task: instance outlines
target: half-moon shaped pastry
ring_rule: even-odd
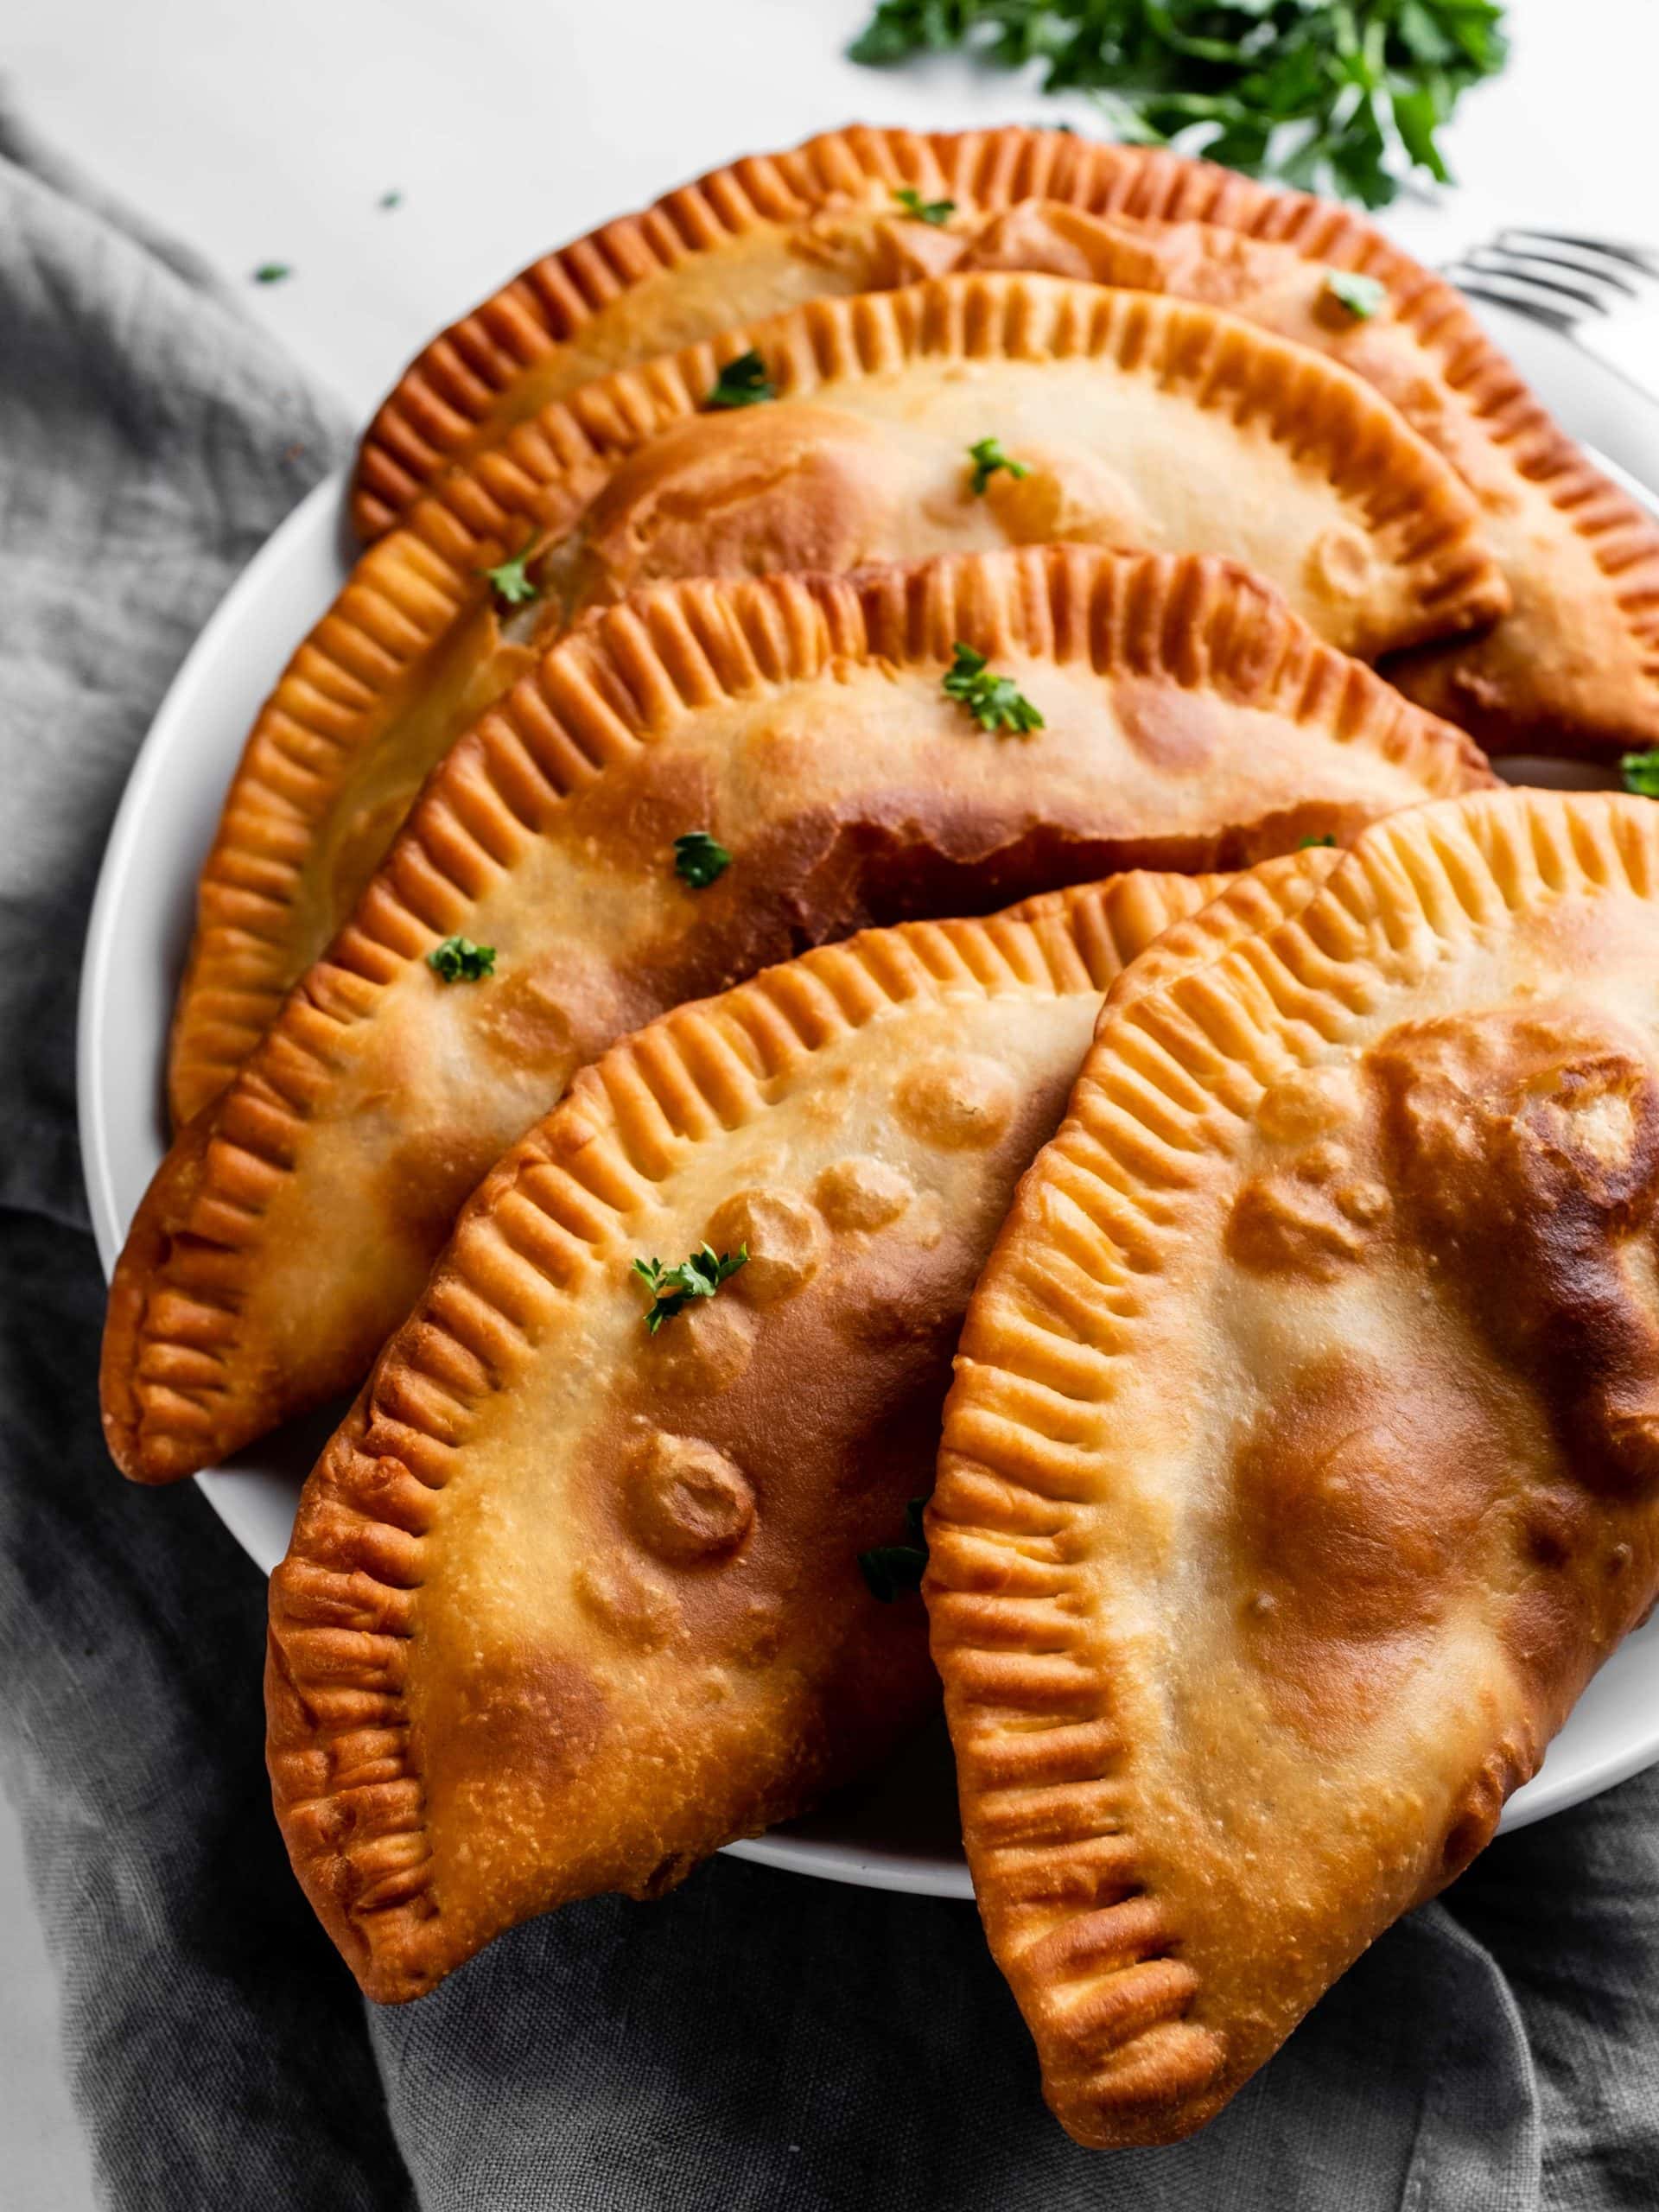
[[[642,594],[575,632],[448,755],[352,919],[226,1090],[183,1133],[150,1186],[115,1273],[102,1376],[106,1429],[118,1463],[138,1479],[165,1480],[217,1461],[289,1414],[356,1387],[387,1332],[410,1306],[464,1199],[488,1166],[605,1045],[669,1007],[869,921],[962,910],[1128,866],[1229,868],[1492,779],[1471,742],[1312,637],[1275,597],[1227,563],[1053,548],[838,578],[691,583]],[[988,728],[1000,702],[1035,709],[1041,727]],[[489,949],[493,970],[468,981],[462,941]]]
[[[267,1691],[276,1806],[299,1878],[366,1993],[384,2001],[416,1996],[503,1929],[558,1904],[607,1890],[657,1893],[721,1845],[788,1816],[887,1753],[938,1701],[920,1604],[875,1602],[859,1554],[905,1541],[906,1502],[928,1487],[961,1313],[1017,1179],[1061,1113],[1107,983],[1159,927],[1205,898],[1200,879],[1129,874],[991,918],[871,931],[668,1015],[611,1049],[487,1177],[430,1282],[307,1484],[289,1554],[272,1580]],[[745,1261],[715,1290],[658,1318],[635,1261],[678,1262],[702,1249]]]
[[[1143,224],[1026,200],[963,239],[958,268],[1024,269],[1163,292],[1214,304],[1333,358],[1372,385],[1452,466],[1480,500],[1485,538],[1513,597],[1510,612],[1479,638],[1431,645],[1389,659],[1386,673],[1411,696],[1473,732],[1490,750],[1596,755],[1659,741],[1659,533],[1649,517],[1590,465],[1484,340],[1456,293],[1346,217],[1319,259],[1308,257],[1309,238],[1295,245],[1196,221]],[[1382,290],[1365,315],[1353,314],[1332,290],[1332,263],[1363,263]]]
[[[926,1594],[958,1765],[967,1847],[989,1938],[1036,2037],[1051,2104],[1079,2141],[1105,2145],[1179,2138],[1213,2115],[1376,1935],[1466,1866],[1601,1662],[1659,1589],[1659,1313],[1654,1259],[1659,1153],[1659,812],[1644,800],[1515,791],[1424,808],[1368,830],[1300,913],[1106,1012],[1062,1128],[1026,1179],[971,1303],[945,1422]]]
[[[1275,583],[1326,640],[1363,657],[1488,621],[1509,602],[1479,533],[1478,508],[1452,470],[1360,381],[1317,356],[1205,307],[1037,276],[963,276],[852,300],[817,301],[771,321],[591,385],[523,425],[466,475],[447,479],[362,560],[339,601],[296,654],[251,734],[202,876],[198,926],[175,1024],[170,1075],[175,1118],[188,1120],[271,1020],[278,998],[343,921],[425,774],[454,734],[577,614],[646,584],[688,575],[853,569],[874,562],[1055,541],[1230,555]],[[501,625],[485,571],[533,544],[540,548],[522,587],[541,594]],[[777,397],[749,406],[710,407],[723,368],[753,354]],[[1019,465],[981,473],[971,448],[997,439]]]
[[[1205,299],[1332,353],[1374,384],[1466,478],[1484,503],[1494,553],[1515,595],[1515,613],[1482,639],[1420,656],[1400,676],[1418,697],[1472,730],[1492,750],[1611,753],[1659,743],[1659,536],[1651,519],[1555,426],[1454,292],[1351,211],[1158,149],[1098,144],[1061,132],[1022,130],[939,134],[860,128],[820,135],[791,153],[741,160],[537,263],[424,349],[373,420],[359,455],[353,514],[365,537],[388,527],[445,467],[495,444],[512,424],[595,375],[815,296],[874,290],[960,267],[1038,270]],[[1390,295],[1384,312],[1362,320],[1325,288],[1332,270],[1377,277]],[[943,226],[906,218],[898,192],[954,202]],[[1284,282],[1292,257],[1306,265],[1303,283]]]

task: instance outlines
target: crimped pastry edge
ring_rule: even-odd
[[[1452,469],[1377,393],[1344,367],[1222,311],[1177,299],[1014,273],[950,276],[881,293],[818,300],[644,365],[617,372],[540,410],[466,471],[445,477],[364,556],[336,603],[301,645],[258,717],[235,773],[200,881],[197,925],[176,1008],[168,1062],[175,1121],[192,1118],[267,1027],[291,977],[291,926],[314,828],[326,818],[346,766],[427,652],[465,619],[489,620],[483,570],[549,532],[556,537],[586,503],[595,470],[701,409],[722,364],[758,345],[785,397],[917,359],[1114,359],[1142,373],[1156,355],[1166,385],[1185,391],[1198,408],[1232,407],[1280,444],[1323,452],[1337,496],[1358,506],[1415,587],[1421,635],[1446,636],[1501,613],[1508,594],[1479,537],[1480,511]]]
[[[957,1759],[967,1852],[988,1939],[1036,2039],[1050,2106],[1077,2141],[1100,2147],[1179,2140],[1213,2117],[1268,2053],[1241,2062],[1205,2019],[1201,1980],[1180,1957],[1181,1930],[1163,1900],[1149,1893],[1129,1835],[1092,1821],[1090,1795],[1123,1753],[1101,1654],[1089,1651],[1085,1536],[1072,1513],[1086,1478],[1061,1440],[1033,1425],[1047,1338],[1068,1399],[1108,1395],[1111,1362],[1133,1353],[1135,1299],[1113,1302],[1106,1282],[1143,1278],[1180,1207],[1180,1141],[1202,1147],[1204,1116],[1229,1125],[1264,1084],[1300,1065],[1300,1051],[1370,1010],[1379,977],[1407,988],[1456,942],[1473,939],[1543,899],[1613,892],[1659,899],[1659,816],[1641,798],[1523,789],[1435,803],[1388,817],[1366,830],[1305,905],[1292,884],[1286,918],[1195,968],[1179,961],[1162,982],[1105,1011],[1064,1122],[1025,1179],[971,1301],[945,1414],[938,1485],[928,1514],[930,1565],[924,1588]],[[1043,1281],[1042,1238],[1026,1225],[1057,1179],[1091,1227],[1090,1341],[1065,1323]],[[1534,1770],[1541,1745],[1497,1746],[1490,1827],[1508,1790]],[[1126,1032],[1141,1046],[1121,1082],[1110,1071]],[[1020,1928],[1059,1899],[1065,1910],[1033,1937]],[[1158,1129],[1142,1122],[1135,1093],[1156,1097]]]
[[[1428,795],[1491,781],[1481,756],[1463,734],[1421,713],[1374,674],[1317,639],[1281,601],[1231,563],[1212,559],[1058,548],[961,556],[851,577],[733,579],[658,587],[596,614],[555,646],[435,771],[392,852],[328,952],[289,993],[267,1035],[225,1090],[185,1131],[144,1196],[113,1278],[100,1379],[106,1436],[118,1465],[136,1480],[169,1481],[217,1460],[293,1409],[275,1395],[252,1407],[226,1384],[239,1305],[258,1268],[262,1218],[278,1179],[294,1170],[308,1116],[329,1084],[340,1032],[371,1016],[385,983],[468,920],[474,882],[487,880],[530,847],[543,814],[576,785],[652,741],[674,717],[710,700],[826,673],[838,659],[939,665],[959,637],[994,656],[1006,650],[1088,663],[1099,675],[1156,675],[1276,711],[1410,769]],[[1212,842],[1159,857],[1187,871],[1230,864],[1236,856]]]
[[[809,952],[711,999],[677,1007],[610,1049],[575,1078],[563,1102],[504,1156],[469,1203],[416,1312],[398,1332],[308,1481],[288,1555],[271,1580],[267,1665],[268,1758],[278,1819],[300,1883],[369,1996],[387,2003],[417,1996],[477,1948],[477,1936],[451,1933],[434,1885],[423,1783],[404,1695],[417,1642],[423,1554],[448,1481],[463,1477],[467,1426],[558,1299],[577,1300],[596,1270],[625,1266],[632,1218],[649,1210],[664,1173],[694,1148],[772,1109],[773,1092],[823,1049],[897,1007],[968,995],[1042,997],[1103,990],[1151,929],[1198,909],[1219,880],[1141,872],[1044,895],[986,918],[902,924]]]

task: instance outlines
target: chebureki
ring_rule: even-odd
[[[1483,1845],[1591,1675],[1659,1589],[1659,1316],[1653,1249],[1659,1187],[1659,814],[1644,800],[1515,791],[1415,810],[1370,829],[1299,912],[1108,1007],[1062,1128],[1027,1179],[972,1301],[946,1417],[925,1591],[958,1764],[967,1847],[988,1936],[1035,2035],[1053,2108],[1080,2141],[1106,2145],[1178,2138],[1211,2116],[1387,1923],[1452,1878]]]
[[[359,1390],[311,1478],[271,1596],[267,1688],[273,1791],[296,1872],[369,1994],[407,1999],[529,1915],[607,1889],[644,1896],[879,1762],[944,1691],[976,1894],[1065,2126],[1088,2145],[1173,2140],[1214,2114],[1369,1942],[1478,1852],[1592,1673],[1659,1593],[1659,822],[1649,801],[1500,791],[1478,747],[1597,756],[1659,744],[1659,531],[1554,428],[1450,289],[1346,212],[1171,155],[1023,130],[949,135],[850,130],[731,166],[537,264],[417,359],[364,441],[353,507],[371,548],[285,671],[248,741],[208,860],[168,1056],[177,1139],[143,1203],[113,1278],[100,1383],[111,1451],[130,1477],[164,1482],[225,1459],[286,1416]],[[930,1559],[906,1535],[938,1452]],[[898,1560],[926,1595],[878,1602]]]
[[[287,1415],[357,1386],[383,1338],[412,1302],[461,1202],[491,1164],[605,1044],[669,1007],[868,921],[956,911],[1128,866],[1228,868],[1326,834],[1345,838],[1391,809],[1492,781],[1471,743],[1312,637],[1276,598],[1224,563],[1058,550],[969,557],[864,577],[695,583],[640,594],[570,636],[450,753],[347,926],[227,1090],[177,1141],[142,1205],[114,1278],[102,1376],[106,1431],[118,1463],[139,1479],[166,1480],[216,1461]],[[988,731],[944,681],[965,644],[1040,715],[1040,728]],[[450,936],[493,949],[494,971],[480,982],[443,982],[427,957]],[[731,855],[718,880],[696,888],[676,874],[676,840],[702,830]]]
[[[289,1555],[272,1580],[267,1698],[275,1801],[297,1873],[365,1990],[383,2001],[416,1996],[505,1927],[558,1904],[606,1890],[653,1895],[721,1845],[789,1815],[888,1752],[938,1701],[919,1602],[877,1603],[860,1571],[860,1553],[903,1540],[906,1501],[927,1490],[961,1312],[1020,1173],[1058,1120],[1108,982],[1166,923],[1195,910],[1213,885],[1160,874],[1123,876],[991,918],[872,931],[670,1014],[608,1051],[487,1178],[424,1293],[307,1484]],[[652,1300],[632,1262],[706,1248],[742,1262],[716,1291],[647,1325]]]
[[[596,382],[545,408],[461,474],[445,479],[362,559],[339,601],[296,653],[251,734],[201,879],[198,923],[175,1024],[169,1073],[175,1119],[183,1124],[214,1094],[271,1020],[283,994],[344,920],[427,772],[459,730],[574,618],[648,583],[689,575],[850,569],[871,563],[1053,541],[1234,556],[1279,588],[1326,640],[1365,658],[1488,623],[1510,603],[1472,498],[1448,465],[1365,385],[1320,355],[1205,305],[1046,276],[967,274],[849,300],[824,300]],[[769,398],[731,408],[710,404],[725,371],[753,354]],[[528,561],[508,586],[536,595],[503,617],[485,573],[512,556]],[[981,471],[971,449],[991,439],[1018,465]]]
[[[1416,697],[1472,729],[1491,749],[1611,753],[1659,741],[1659,531],[1551,421],[1452,290],[1349,211],[1158,149],[1094,144],[1068,134],[1024,130],[944,134],[855,129],[821,135],[791,152],[739,161],[538,262],[424,349],[375,417],[359,455],[353,513],[365,537],[389,527],[446,467],[498,443],[512,424],[598,374],[814,296],[874,290],[960,268],[1027,269],[1210,301],[1338,358],[1375,385],[1459,470],[1480,499],[1515,611],[1484,638],[1418,657],[1399,676]],[[1381,314],[1359,319],[1325,289],[1331,269],[1376,277],[1389,295]],[[943,226],[907,219],[898,193],[953,205]]]

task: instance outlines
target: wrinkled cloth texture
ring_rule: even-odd
[[[107,2206],[452,2212],[1065,2212],[1084,2207],[1153,2212],[1530,2212],[1659,2203],[1659,1771],[1494,1846],[1452,1893],[1386,1936],[1205,2135],[1173,2150],[1104,2157],[1071,2146],[1043,2111],[1029,2043],[966,1905],[835,1886],[721,1859],[652,1906],[603,1899],[516,1931],[414,2006],[371,2013],[299,1897],[271,1818],[262,1759],[263,1586],[193,1486],[151,1492],[124,1485],[103,1453],[94,1396],[102,1288],[80,1187],[73,1102],[74,974],[99,856],[128,768],[170,677],[225,588],[306,488],[346,451],[346,427],[200,266],[55,166],[0,117],[0,1777],[22,1817],[34,1894],[61,1981],[67,2069]]]

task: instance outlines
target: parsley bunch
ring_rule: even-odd
[[[1467,87],[1500,70],[1507,57],[1501,0],[880,0],[849,52],[856,62],[893,65],[920,53],[961,48],[995,69],[1041,64],[1045,92],[1084,91],[1097,98],[1116,135],[1132,143],[1169,143],[1252,175],[1270,174],[1303,189],[1332,191],[1378,208],[1394,199],[1402,173],[1420,168],[1440,181],[1448,178],[1434,136]]]
[[[655,1300],[644,1317],[651,1334],[654,1336],[665,1321],[675,1317],[690,1300],[713,1297],[722,1284],[748,1262],[747,1245],[741,1246],[735,1254],[717,1254],[705,1243],[683,1262],[667,1268],[658,1258],[636,1257],[632,1270],[641,1277]]]

